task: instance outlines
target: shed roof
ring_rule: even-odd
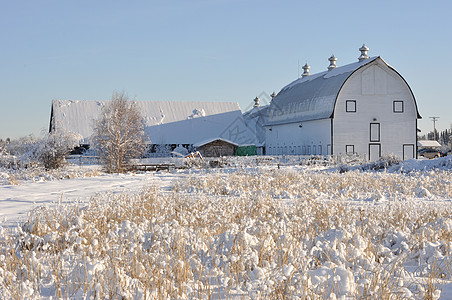
[[[335,103],[338,94],[346,80],[351,76],[351,74],[360,68],[377,60],[380,60],[387,65],[379,56],[346,65],[327,71],[300,78],[285,86],[272,101],[270,105],[267,125],[272,125],[291,122],[305,121],[329,118],[333,115]]]

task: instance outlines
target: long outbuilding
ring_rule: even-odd
[[[153,152],[160,151],[162,155],[167,155],[175,148],[181,145],[189,150],[194,150],[193,145],[211,138],[222,138],[238,144],[246,144],[255,143],[255,135],[246,125],[239,105],[235,102],[212,102],[190,101],[135,101],[143,116],[145,123],[145,131],[152,145]],[[108,101],[62,100],[53,100],[51,110],[50,131],[59,130],[65,130],[79,134],[82,138],[81,143],[89,144],[94,131],[95,122],[100,116],[103,108]]]

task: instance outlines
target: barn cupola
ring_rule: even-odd
[[[255,108],[259,108],[260,106],[260,100],[257,96],[254,100],[254,104],[253,107]]]
[[[359,51],[361,51],[361,54],[359,58],[358,57],[359,62],[360,62],[369,58],[368,53],[367,55],[367,51],[370,49],[364,44],[363,45],[360,49],[359,47]]]
[[[302,75],[302,78],[304,78],[310,75],[309,71],[310,67],[307,63],[302,67],[304,71]]]
[[[330,71],[336,68],[337,67],[336,63],[337,59],[334,55],[333,53],[332,55],[328,60],[330,61],[330,65],[328,67],[328,71]]]

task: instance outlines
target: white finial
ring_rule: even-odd
[[[256,108],[260,107],[260,100],[257,96],[254,100],[254,102],[255,102],[253,107]]]
[[[330,62],[330,66],[329,64],[328,69],[329,71],[336,68],[337,67],[336,63],[337,59],[334,55],[333,53],[332,56],[328,59]]]
[[[309,71],[310,67],[307,63],[302,67],[304,71],[302,75],[302,78],[309,76],[310,76],[310,75]]]
[[[369,58],[369,55],[368,57],[367,52],[369,49],[364,43],[363,45],[360,49],[359,47],[359,51],[361,51],[361,54],[359,58],[358,57],[359,62],[360,62]]]

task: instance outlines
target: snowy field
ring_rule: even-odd
[[[452,299],[452,156],[431,160],[411,160],[400,164],[389,161],[367,164],[309,163],[285,159],[241,159],[219,162],[220,168],[197,168],[157,172],[119,174],[104,174],[95,166],[69,166],[60,171],[44,172],[33,170],[20,173],[0,169],[0,299],[286,299]]]

